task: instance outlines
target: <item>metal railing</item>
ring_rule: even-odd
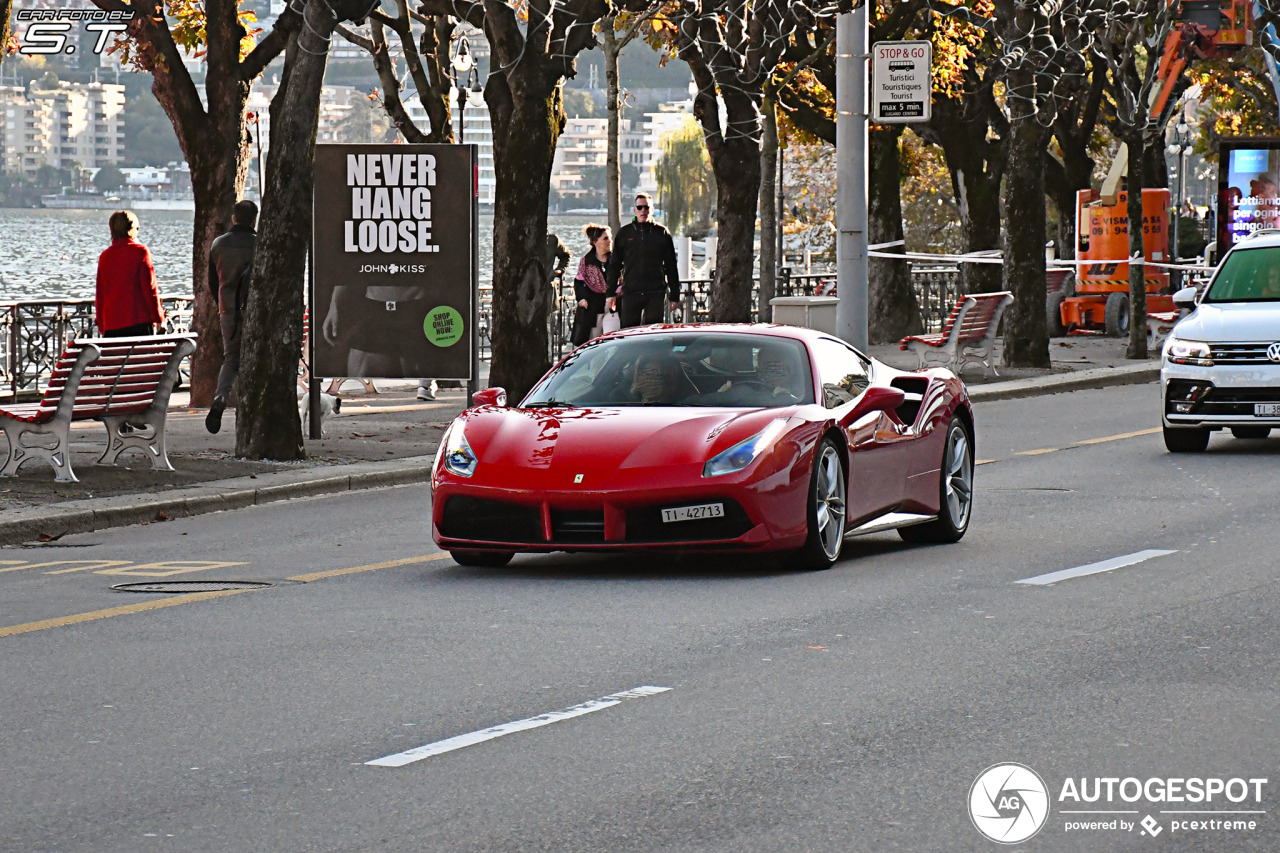
[[[94,300],[41,300],[37,301],[0,302],[0,339],[5,343],[0,351],[0,393],[16,394],[37,389],[48,377],[67,340],[97,334],[93,322]],[[912,268],[912,279],[925,331],[939,331],[961,293],[960,275],[957,267]],[[558,280],[551,285],[555,295],[548,314],[548,355],[554,362],[571,349],[570,336],[576,302],[571,280]],[[683,281],[682,305],[674,314],[667,308],[667,321],[707,322],[710,318],[711,277]],[[786,269],[776,284],[777,296],[808,296],[830,294],[835,286],[834,274],[791,274]],[[193,301],[191,297],[163,296],[167,333],[190,333]],[[479,325],[480,359],[491,358],[492,285],[482,283]],[[758,282],[753,286],[751,320],[757,320]]]
[[[0,351],[0,391],[16,397],[20,392],[34,391],[49,378],[53,367],[68,341],[79,338],[96,336],[93,300],[39,300],[32,301],[0,302],[0,338],[4,343]],[[165,332],[170,333],[186,333],[190,331],[193,299],[186,297],[168,296],[161,299],[166,315]]]

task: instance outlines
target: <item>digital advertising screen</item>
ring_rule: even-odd
[[[1280,227],[1280,137],[1253,137],[1224,140],[1220,143],[1217,250],[1219,257],[1248,234],[1261,229]]]

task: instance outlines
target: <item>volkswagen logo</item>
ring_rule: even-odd
[[[1274,363],[1280,363],[1280,342],[1275,342],[1268,346],[1266,353],[1269,360]]]
[[[988,768],[977,777],[970,790],[968,804],[969,814],[976,829],[989,840],[1002,844],[1017,844],[1032,838],[1046,823],[1049,813],[1049,793],[1043,780],[1032,768],[1016,763],[1001,763]]]

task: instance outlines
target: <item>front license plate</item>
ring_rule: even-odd
[[[1254,416],[1269,417],[1280,416],[1280,404],[1254,404]]]
[[[724,513],[724,503],[711,503],[707,504],[665,509],[661,510],[663,523],[723,517]]]

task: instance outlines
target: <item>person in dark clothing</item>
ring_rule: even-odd
[[[591,322],[580,327],[576,322],[571,341],[576,347],[600,334],[601,321],[606,308],[605,292],[607,288],[606,271],[611,251],[611,236],[609,228],[595,224],[589,224],[583,229],[592,247],[581,259],[573,285],[578,308],[583,310]]]
[[[138,233],[139,223],[135,213],[123,210],[114,212],[108,220],[113,243],[99,256],[95,290],[95,320],[98,330],[105,337],[128,337],[154,334],[156,325],[163,322],[164,316],[160,301],[154,267],[149,249],[135,239]]]
[[[224,354],[213,401],[206,418],[206,429],[214,434],[219,432],[223,413],[239,369],[242,315],[248,296],[248,274],[252,267],[256,235],[255,227],[259,208],[252,200],[242,200],[234,206],[231,230],[214,240],[210,247],[208,280],[210,288],[216,288]]]
[[[620,319],[622,328],[661,322],[663,318],[663,293],[668,293],[671,310],[678,308],[681,287],[673,238],[664,226],[650,220],[651,200],[647,194],[639,193],[635,201],[636,215],[632,222],[622,227],[616,236],[607,271],[607,308],[614,311],[621,278],[621,296]]]

